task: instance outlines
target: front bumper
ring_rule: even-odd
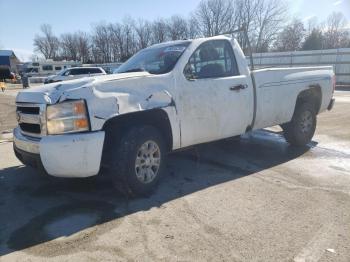
[[[19,128],[15,128],[14,131],[14,147],[15,153],[19,160],[25,164],[39,168],[43,167],[46,172],[50,175],[60,177],[88,177],[98,174],[100,167],[105,133],[103,131],[95,132],[72,134],[49,136],[45,136],[41,138],[33,138],[22,135]]]
[[[38,154],[27,152],[20,149],[14,144],[13,148],[16,156],[21,162],[28,166],[30,166],[39,169],[40,171],[44,171],[45,170],[42,164],[40,157],[40,155]]]

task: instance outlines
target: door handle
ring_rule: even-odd
[[[244,89],[248,88],[248,85],[247,84],[241,84],[231,87],[230,88],[231,91],[241,91],[239,90]]]

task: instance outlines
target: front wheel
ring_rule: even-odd
[[[316,123],[317,123],[315,107],[310,103],[303,103],[298,105],[294,113],[292,120],[288,123],[282,125],[282,127],[286,141],[292,145],[299,146],[303,146],[309,143],[314,135],[316,128]]]
[[[151,126],[143,126],[141,127],[136,127],[131,129],[122,137],[117,150],[116,159],[114,159],[114,163],[115,169],[118,174],[127,184],[129,191],[130,192],[135,195],[146,195],[152,192],[157,184],[163,172],[166,155],[166,149],[163,137],[157,129]]]

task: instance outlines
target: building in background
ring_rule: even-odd
[[[19,73],[17,71],[17,65],[19,65],[21,63],[12,50],[0,50],[0,69],[8,71],[6,70],[8,70],[15,73]]]

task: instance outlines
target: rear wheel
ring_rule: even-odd
[[[139,127],[131,128],[122,138],[119,144],[114,162],[115,170],[118,174],[127,184],[129,191],[134,195],[146,195],[152,192],[157,184],[163,172],[166,153],[166,149],[163,137],[157,129],[151,126],[143,126]]]
[[[317,121],[315,108],[312,103],[302,103],[297,106],[292,119],[289,123],[282,125],[282,127],[286,141],[292,145],[299,146],[303,146],[309,143],[314,135],[316,129],[316,125]]]

